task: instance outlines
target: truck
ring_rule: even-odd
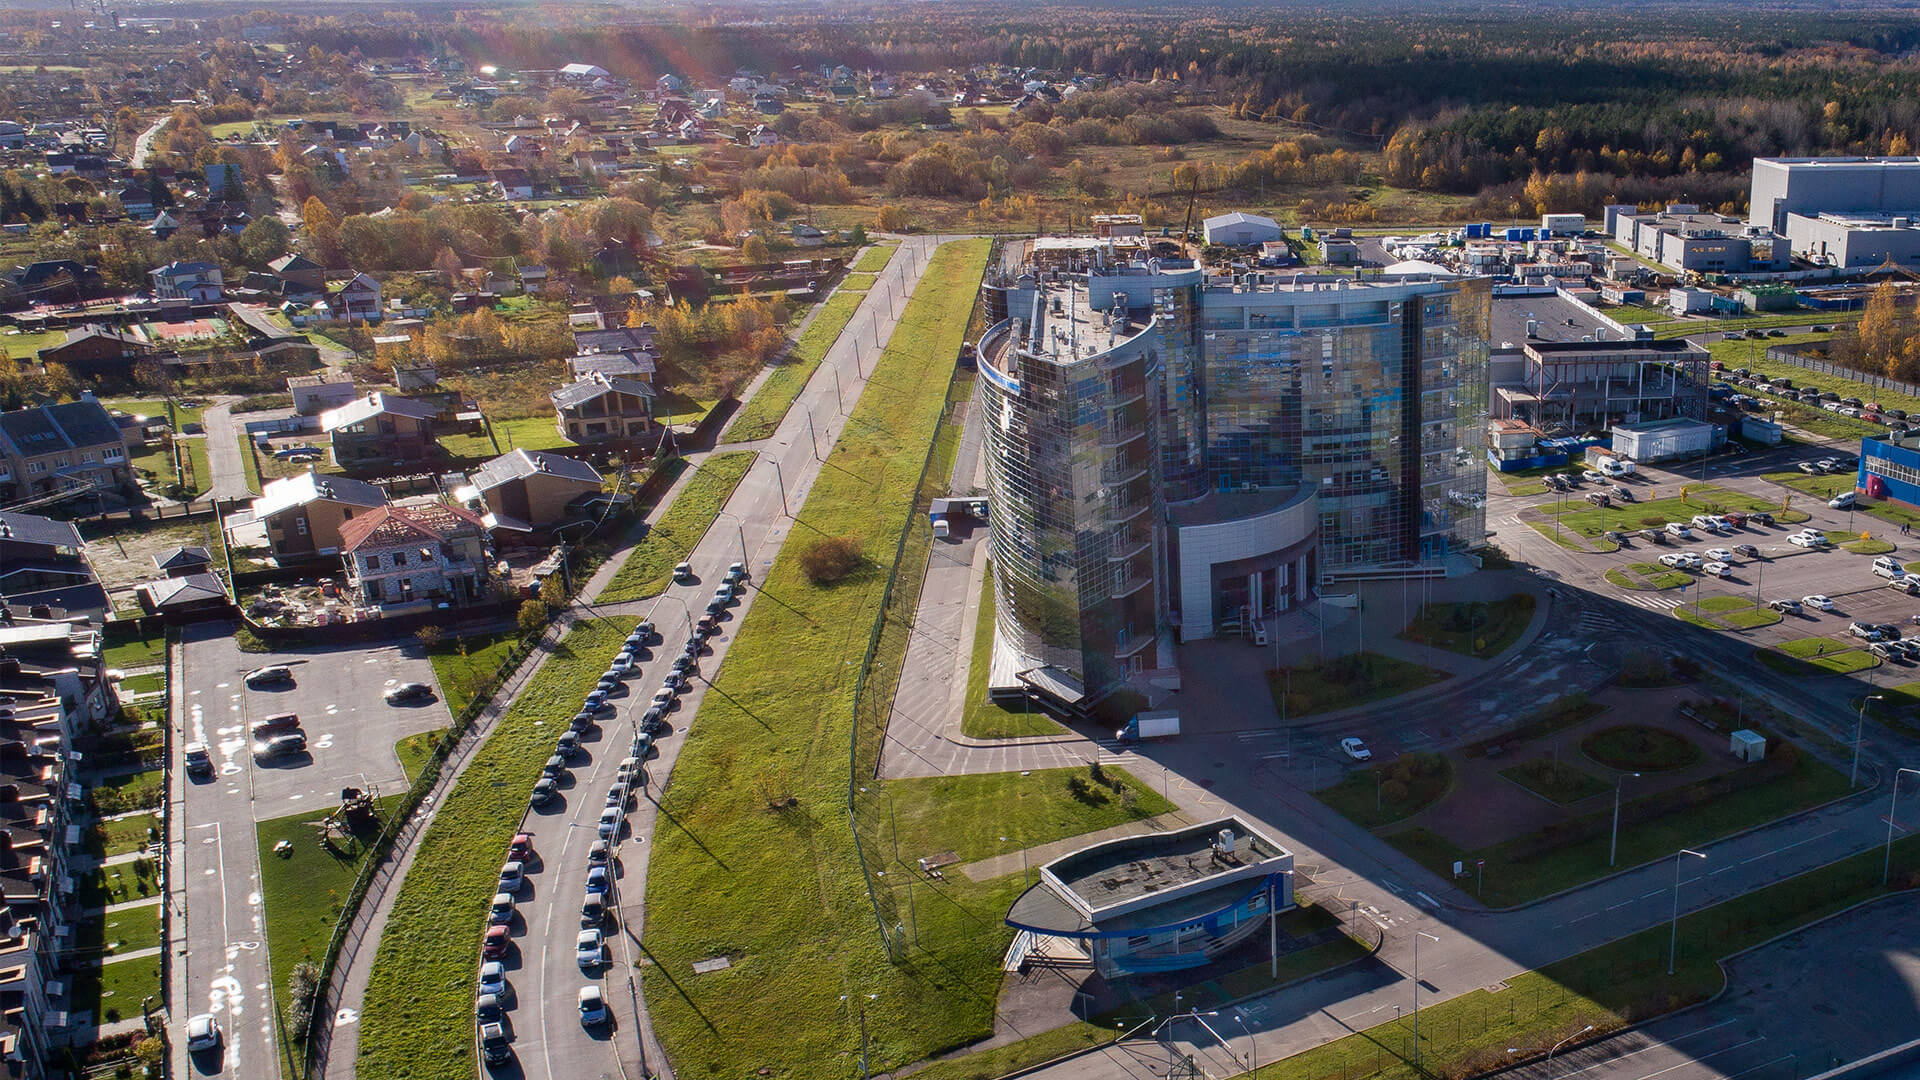
[[[1174,710],[1159,710],[1137,713],[1127,722],[1126,726],[1118,730],[1115,736],[1118,741],[1123,742],[1178,736],[1180,729],[1179,713]]]

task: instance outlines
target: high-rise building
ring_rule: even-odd
[[[1485,466],[1477,447],[1487,411],[1488,281],[1431,274],[1361,279],[1297,275],[1212,277],[1188,263],[1105,266],[1096,258],[1079,270],[1030,272],[990,284],[989,309],[1001,318],[979,342],[998,625],[996,680],[1012,674],[1071,705],[1097,700],[1124,686],[1131,675],[1172,666],[1169,647],[1176,641],[1245,632],[1307,600],[1327,581],[1443,574],[1484,539]]]

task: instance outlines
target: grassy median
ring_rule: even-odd
[[[898,241],[887,241],[877,243],[865,250],[851,268],[855,272],[876,274],[885,269],[898,246]]]
[[[640,599],[662,592],[670,583],[673,567],[686,558],[713,523],[757,457],[750,451],[715,455],[705,459],[668,508],[636,544],[595,603],[609,603]]]
[[[886,1071],[989,1034],[1005,936],[997,918],[1021,888],[1018,876],[977,884],[956,873],[918,884],[902,908],[910,940],[903,964],[887,961],[848,826],[847,789],[855,672],[879,613],[888,567],[867,563],[834,584],[816,584],[800,570],[800,553],[816,538],[859,535],[869,558],[889,558],[913,516],[912,496],[936,429],[989,248],[985,240],[945,244],[929,267],[771,570],[691,731],[665,795],[647,887],[645,990],[657,1031],[682,1075],[844,1077],[848,1051],[858,1053],[863,1000],[873,1071]],[[1043,793],[1038,801],[1004,799],[983,803],[1030,843],[1050,838],[1027,810],[1063,804]],[[890,784],[904,831],[923,795],[913,783]],[[727,971],[697,976],[691,964],[723,955],[732,962]],[[917,855],[903,839],[900,857]]]
[[[866,297],[864,292],[840,290],[826,300],[787,355],[775,368],[729,424],[721,438],[722,443],[748,442],[771,437]]]
[[[1029,708],[1011,709],[988,699],[988,691],[996,614],[996,599],[990,566],[983,583],[968,676],[967,691],[962,721],[962,733],[970,738],[995,739],[1064,734],[1066,729],[1043,711],[1037,713]]]
[[[394,903],[376,953],[364,999],[357,1070],[361,1076],[411,1080],[475,1074],[471,1013],[481,937],[496,875],[507,845],[522,818],[530,792],[564,719],[593,686],[625,636],[628,626],[597,619],[583,621],[555,647],[553,655],[529,683],[446,796],[418,844],[415,859]]]

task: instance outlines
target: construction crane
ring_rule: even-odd
[[[1190,190],[1189,201],[1183,226],[1182,241],[1191,241],[1192,235],[1193,219],[1197,198],[1199,174],[1196,168]]]

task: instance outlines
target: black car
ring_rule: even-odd
[[[434,696],[433,688],[427,684],[419,682],[408,682],[389,687],[384,694],[385,701],[390,704],[400,704],[428,700]]]

